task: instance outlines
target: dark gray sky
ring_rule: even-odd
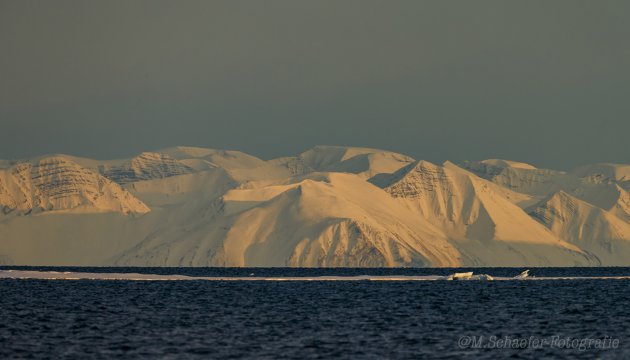
[[[56,152],[99,158],[127,157],[143,150],[179,145],[237,149],[266,158],[294,154],[319,143],[385,148],[432,161],[497,158],[525,161],[539,166],[561,168],[592,162],[630,162],[630,1],[370,1],[366,0],[268,1],[48,1],[0,0],[0,158],[18,158]]]

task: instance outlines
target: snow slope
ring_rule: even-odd
[[[543,169],[538,169],[528,164],[510,162],[498,159],[475,162],[464,162],[461,166],[482,178],[514,191],[533,196],[545,196],[555,191],[572,178],[566,172]]]
[[[193,147],[176,147],[159,150],[157,152],[173,158],[190,167],[198,171],[220,168],[224,170],[232,177],[239,181],[270,179],[283,178],[291,175],[288,169],[239,151],[227,150],[221,150]]]
[[[540,204],[530,210],[531,214],[559,237],[578,246],[582,249],[596,256],[602,264],[619,266],[628,264],[630,256],[630,223],[619,218],[600,208],[596,207],[578,199],[563,191],[558,191]]]
[[[152,265],[230,266],[450,266],[459,264],[458,251],[450,245],[442,233],[429,223],[416,220],[413,215],[382,190],[364,181],[356,175],[332,173],[314,173],[307,176],[274,183],[251,184],[228,191],[209,207],[204,204],[187,204],[181,211],[190,215],[182,226],[164,229],[125,253],[115,263],[119,265],[133,265],[141,259],[142,263]],[[176,244],[172,238],[179,238]]]
[[[391,173],[405,166],[414,161],[411,157],[397,153],[375,149],[367,148],[346,147],[336,146],[317,146],[302,153],[295,157],[288,157],[271,160],[270,163],[286,167],[290,171],[292,175],[297,175],[315,171],[326,172],[343,172],[356,174],[364,178],[370,178],[379,174],[387,173]]]

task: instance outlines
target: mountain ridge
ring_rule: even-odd
[[[24,265],[227,266],[559,266],[630,265],[630,197],[628,193],[628,164],[593,164],[566,171],[542,169],[516,161],[493,159],[457,164],[447,161],[440,165],[386,150],[337,146],[317,146],[295,156],[265,160],[239,151],[181,147],[143,152],[128,159],[98,160],[58,154],[0,163],[0,263]]]

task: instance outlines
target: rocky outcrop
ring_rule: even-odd
[[[166,155],[152,152],[144,152],[121,165],[115,166],[99,165],[99,171],[102,175],[119,184],[124,184],[146,180],[161,179],[173,176],[188,174],[195,172],[192,168]]]

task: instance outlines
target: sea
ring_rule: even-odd
[[[569,277],[565,279],[528,281],[292,281],[210,281],[58,280],[0,279],[0,359],[395,359],[541,359],[548,358],[587,359],[630,359],[630,279],[569,279],[573,277],[613,277],[630,275],[630,268],[530,268],[531,277]],[[0,267],[4,270],[182,275],[197,277],[256,277],[379,276],[410,276],[443,275],[468,271],[512,278],[525,268],[404,268],[370,269],[344,268],[322,269],[286,268],[174,268]]]

